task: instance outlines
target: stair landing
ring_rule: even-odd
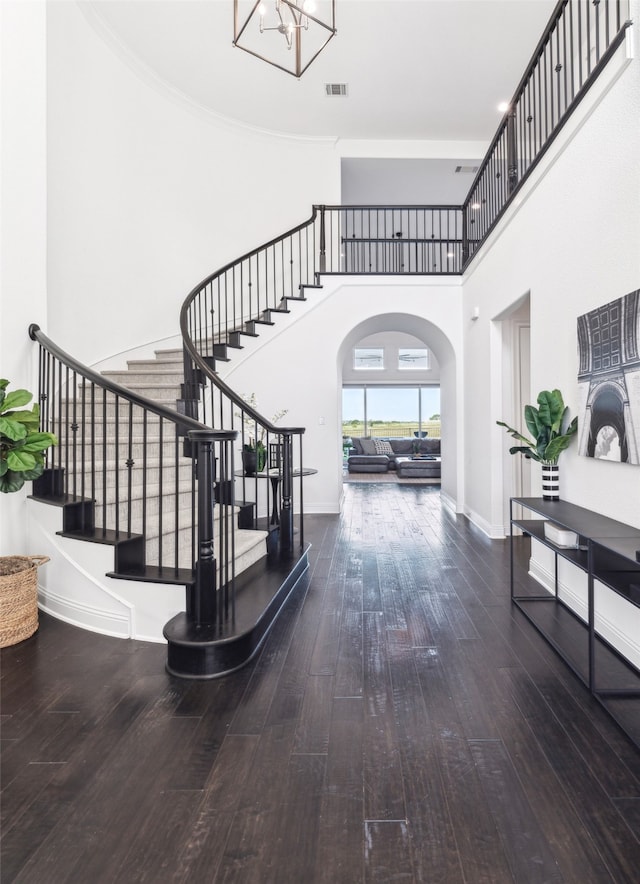
[[[179,613],[166,624],[163,633],[168,645],[166,669],[171,675],[191,679],[211,679],[229,674],[248,663],[258,650],[281,609],[293,591],[303,585],[303,578],[309,566],[307,545],[298,555],[284,561],[265,559],[253,565],[236,578],[236,593],[235,608],[226,624],[197,627],[188,620],[185,612]]]

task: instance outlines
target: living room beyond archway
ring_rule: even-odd
[[[391,312],[371,315],[347,329],[337,352],[336,366],[338,386],[341,394],[345,362],[353,359],[352,351],[357,344],[377,334],[402,333],[416,339],[430,351],[438,366],[440,393],[440,493],[443,501],[452,511],[457,512],[461,490],[459,486],[463,471],[459,462],[458,434],[463,422],[462,405],[458,364],[459,355],[449,335],[437,322],[436,316],[446,321],[448,327],[449,315],[441,310],[441,305],[436,297],[433,306],[434,320],[429,319],[424,315],[430,311],[430,300],[427,296],[424,301],[424,313],[413,313]],[[428,436],[420,440],[424,444],[428,441]],[[390,299],[393,294],[393,288],[389,287]],[[436,377],[432,374],[428,378],[433,382]],[[342,422],[341,410],[337,421]],[[399,374],[401,380],[408,374]]]
[[[342,368],[342,421],[344,469],[349,480],[370,481],[425,481],[439,485],[441,458],[440,374],[437,359],[425,342],[414,335],[398,331],[384,331],[368,335],[358,341],[346,352]]]

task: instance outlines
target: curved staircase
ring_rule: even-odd
[[[172,409],[182,396],[182,361],[177,351],[159,351],[154,359],[130,361],[126,371],[111,371],[99,376],[69,359],[33,325],[30,333],[41,345],[41,408],[43,421],[60,439],[48,469],[33,485],[31,519],[39,548],[44,544],[51,560],[41,588],[41,607],[81,627],[111,634],[168,642],[168,671],[184,678],[211,678],[232,671],[251,659],[281,607],[308,567],[307,549],[283,560],[278,554],[270,526],[257,524],[256,500],[235,502],[232,447],[235,432],[215,431]],[[209,488],[204,523],[211,519],[204,545],[200,529],[202,487]],[[194,612],[211,610],[206,622],[195,623]],[[198,472],[203,462],[212,470],[204,484]],[[200,578],[203,558],[210,560],[205,583]]]

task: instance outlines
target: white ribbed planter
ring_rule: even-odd
[[[559,466],[556,464],[551,464],[541,463],[542,473],[542,496],[544,500],[559,500]]]

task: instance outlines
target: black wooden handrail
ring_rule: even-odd
[[[253,249],[216,270],[197,284],[189,294],[182,305],[180,317],[180,325],[184,335],[185,324],[187,320],[189,308],[195,298],[205,286],[223,274],[249,259],[276,245],[286,238],[304,230],[316,220],[318,206],[314,206],[310,218],[292,228],[286,232]]]
[[[166,407],[121,386],[81,363],[57,345],[46,335],[42,331],[38,324],[32,323],[29,327],[29,335],[32,340],[40,344],[53,356],[66,366],[94,384],[135,405],[190,430],[210,430],[206,425],[188,416]]]

